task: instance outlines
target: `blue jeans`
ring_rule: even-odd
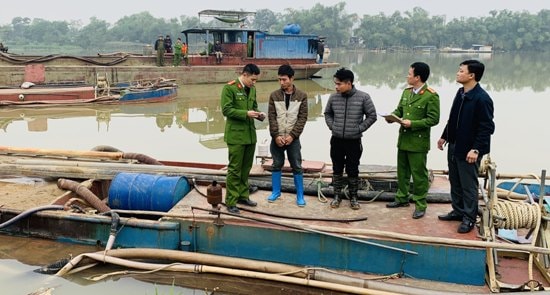
[[[285,151],[286,151],[290,165],[292,169],[293,174],[303,174],[302,166],[301,145],[298,137],[289,145],[286,145],[282,147],[277,146],[274,140],[271,140],[270,149],[273,161],[272,167],[272,171],[276,172],[281,170],[284,165],[285,157]]]

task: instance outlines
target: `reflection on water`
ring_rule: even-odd
[[[74,106],[42,106],[8,107],[0,108],[0,128],[7,132],[8,125],[16,121],[23,121],[27,123],[27,131],[32,132],[44,132],[48,130],[48,119],[62,119],[82,117],[96,117],[98,131],[103,127],[108,131],[112,116],[125,117],[155,117],[155,121],[161,132],[175,124],[179,127],[188,127],[192,131],[207,134],[223,132],[223,117],[219,103],[219,93],[224,85],[190,85],[183,86],[177,101],[161,103],[114,105],[103,105],[99,104]],[[329,93],[331,89],[324,88],[317,83],[310,80],[301,80],[295,84],[310,95],[309,104],[312,116],[319,116],[319,98],[321,94]],[[268,98],[270,92],[278,88],[277,82],[262,82],[258,88],[258,96],[259,108],[267,112]],[[205,113],[203,118],[195,112]],[[267,121],[258,127],[266,127]],[[222,126],[217,128],[214,123]],[[196,125],[202,122],[201,127]]]
[[[451,101],[459,86],[454,80],[459,63],[468,58],[481,58],[486,64],[486,72],[481,83],[494,99],[496,131],[494,136],[491,155],[503,172],[539,173],[541,169],[550,167],[550,158],[546,156],[548,132],[539,126],[546,126],[545,120],[550,104],[546,94],[549,83],[547,62],[542,62],[549,54],[532,55],[512,54],[494,54],[487,56],[452,54],[407,54],[401,53],[385,54],[361,52],[340,52],[334,49],[331,58],[356,72],[356,88],[369,92],[379,113],[392,112],[405,85],[408,66],[415,61],[427,61],[431,66],[432,74],[428,82],[439,94],[441,99],[441,123],[432,129],[432,150],[428,156],[429,166],[434,169],[447,169],[445,153],[435,149],[435,144],[447,119]],[[219,97],[223,84],[204,85],[180,85],[178,98],[175,102],[139,105],[26,108],[0,108],[0,140],[2,145],[20,147],[88,150],[98,145],[110,145],[127,152],[140,152],[162,160],[171,160],[209,162],[222,164],[227,162],[226,146],[223,141],[224,119],[219,106]],[[330,134],[323,119],[323,107],[334,87],[332,79],[335,69],[324,69],[319,74],[323,77],[318,79],[296,81],[297,86],[308,93],[309,118],[301,138],[304,159],[330,162],[329,149]],[[363,141],[364,152],[360,162],[370,164],[394,164],[398,126],[379,121],[365,133]],[[258,82],[257,87],[259,106],[262,111],[267,111],[268,95],[279,87],[278,82]],[[268,122],[257,122],[258,141],[269,139]]]
[[[332,59],[341,64],[351,68],[358,76],[358,80],[361,84],[379,87],[387,86],[393,89],[402,87],[406,73],[403,69],[415,61],[420,60],[426,62],[430,65],[432,72],[429,82],[436,84],[454,83],[458,65],[466,59],[479,59],[487,66],[482,82],[489,90],[503,91],[508,90],[516,91],[526,89],[536,92],[546,92],[550,83],[550,78],[546,73],[550,73],[550,52],[524,53],[444,53],[415,53],[382,53],[337,51],[333,52]]]
[[[97,126],[98,131],[104,130],[108,132],[110,123],[113,117],[154,117],[157,125],[162,132],[166,126],[171,127],[174,120],[174,115],[178,110],[178,106],[176,102],[169,102],[165,103],[138,104],[118,105],[96,105],[74,106],[55,106],[33,107],[10,107],[0,108],[0,128],[7,133],[9,125],[19,121],[26,123],[28,132],[48,132],[48,121],[74,118],[89,117],[93,117]]]
[[[61,278],[34,272],[38,268],[68,257],[69,255],[76,256],[81,253],[94,252],[101,250],[95,247],[60,243],[46,240],[2,236],[0,240],[0,284],[3,290],[1,294],[29,294],[40,289],[45,290],[53,287],[52,294],[104,294],[183,294],[185,290],[187,294],[204,294],[204,290],[197,290],[197,293],[192,293],[192,290],[170,285],[156,285],[139,281],[130,277],[103,281],[98,285],[84,278],[92,274],[91,272]],[[105,272],[105,269],[100,268],[95,271]]]
[[[134,121],[140,118],[154,118],[154,122],[160,133],[175,126],[185,129],[199,137],[199,143],[205,147],[211,149],[227,148],[222,138],[225,126],[225,119],[221,111],[218,93],[223,85],[218,85],[207,87],[194,85],[182,87],[180,95],[176,101],[163,103],[116,105],[53,106],[34,107],[20,107],[0,108],[0,128],[6,133],[12,133],[9,129],[10,125],[20,123],[26,124],[26,131],[30,133],[35,132],[48,132],[48,121],[71,119],[93,118],[99,132],[109,133],[111,122],[115,118]],[[311,80],[296,81],[297,86],[310,94],[308,101],[309,111],[309,120],[313,120],[322,115],[322,108],[321,95],[330,92]],[[259,109],[267,113],[269,93],[279,87],[277,82],[266,82],[259,87],[258,98]],[[268,125],[268,120],[261,122],[256,122],[258,129],[266,129]]]

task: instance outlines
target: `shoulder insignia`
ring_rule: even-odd
[[[231,85],[232,85],[236,83],[236,82],[237,81],[234,80],[230,81],[226,84]]]
[[[428,87],[425,89],[434,94],[436,94],[436,92],[433,88],[429,87]]]

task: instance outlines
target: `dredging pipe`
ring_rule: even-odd
[[[189,272],[198,273],[211,273],[256,279],[260,279],[313,287],[328,290],[343,292],[351,294],[393,295],[398,293],[375,290],[320,281],[313,280],[305,278],[288,277],[283,275],[236,269],[194,264],[185,264],[181,263],[175,264],[162,264],[139,262],[125,260],[100,253],[89,253],[82,254],[74,258],[63,268],[55,276],[62,276],[68,272],[73,266],[78,264],[84,257],[92,259],[101,262],[105,262],[121,266],[152,271],[156,270]]]
[[[92,192],[85,186],[77,182],[70,180],[61,178],[58,179],[57,186],[61,189],[71,190],[84,199],[94,208],[98,210],[101,214],[112,210],[105,204]]]
[[[88,258],[98,262],[105,262],[126,267],[153,271],[158,270],[205,273],[211,273],[276,281],[337,291],[353,294],[411,294],[415,295],[458,294],[463,294],[463,292],[457,292],[429,289],[382,282],[372,279],[367,279],[341,274],[327,270],[312,268],[303,268],[285,264],[222,256],[173,250],[135,248],[133,249],[118,249],[105,252],[98,252],[79,255],[66,264],[55,276],[61,276],[89,268],[85,266],[74,269],[84,258]],[[156,264],[137,262],[128,259],[164,260],[178,263],[162,264]],[[99,278],[107,277],[103,275]]]
[[[21,220],[35,213],[40,211],[53,210],[64,210],[64,206],[62,205],[45,205],[47,206],[42,206],[29,209],[23,212],[9,220],[1,224],[0,225],[0,229],[4,228],[11,225],[16,222]]]

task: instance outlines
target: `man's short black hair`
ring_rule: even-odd
[[[343,67],[339,69],[338,69],[334,75],[333,77],[343,82],[349,82],[353,84],[354,80],[354,75],[352,71]]]
[[[243,67],[242,73],[246,73],[254,75],[258,75],[260,74],[260,70],[258,66],[255,64],[251,63],[246,65]]]
[[[478,82],[480,81],[484,73],[485,68],[484,64],[477,60],[465,60],[467,61],[463,61],[460,65],[466,65],[469,73],[474,74],[474,79]]]
[[[295,72],[291,66],[287,64],[284,64],[280,66],[278,70],[278,75],[281,76],[285,75],[291,78],[294,76]]]
[[[423,62],[416,62],[410,65],[411,66],[409,67],[413,69],[413,71],[414,76],[420,76],[420,80],[424,83],[428,80],[430,74],[430,70],[429,65]]]

